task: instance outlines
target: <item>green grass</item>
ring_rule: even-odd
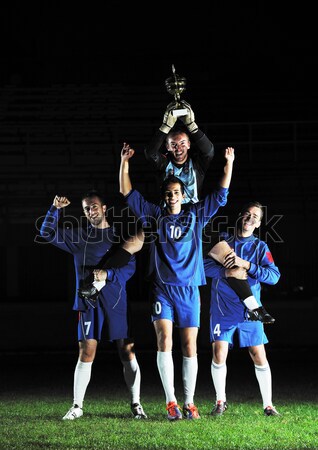
[[[281,415],[277,417],[264,417],[260,393],[253,366],[246,352],[233,352],[228,360],[227,397],[229,408],[222,417],[214,418],[210,414],[215,395],[211,375],[211,352],[199,352],[199,368],[195,399],[201,414],[201,420],[195,421],[182,420],[171,424],[166,418],[164,395],[156,364],[155,351],[138,352],[138,358],[142,375],[141,392],[143,405],[149,419],[145,421],[134,420],[130,414],[129,395],[123,379],[122,367],[116,352],[100,350],[94,363],[92,378],[86,393],[84,407],[84,416],[74,421],[63,421],[62,417],[71,406],[74,370],[78,352],[42,352],[31,354],[2,354],[3,367],[0,373],[0,450],[27,450],[48,449],[81,450],[108,449],[113,450],[176,449],[195,450],[270,449],[285,450],[318,449],[317,356],[317,348],[305,350],[283,349],[268,350],[273,380],[273,401]],[[183,394],[180,353],[175,353],[175,382],[177,399],[182,405]],[[295,363],[295,353],[302,356],[301,363]]]
[[[158,394],[154,396],[148,394],[143,397],[143,405],[149,417],[146,421],[135,420],[131,417],[125,389],[121,393],[115,392],[109,396],[99,395],[87,396],[84,417],[74,421],[62,421],[61,418],[71,405],[60,394],[53,396],[40,394],[36,400],[30,395],[12,395],[3,396],[0,405],[0,449],[7,450],[63,449],[67,450],[108,449],[112,450],[123,449],[127,450],[142,449],[185,449],[189,450],[212,449],[277,449],[281,450],[318,449],[318,430],[317,405],[313,402],[286,401],[277,405],[281,416],[277,417],[264,417],[260,402],[249,402],[239,399],[229,403],[229,408],[223,416],[215,418],[209,415],[212,404],[204,395],[196,397],[202,418],[196,421],[183,420],[173,423],[167,422],[163,396]]]

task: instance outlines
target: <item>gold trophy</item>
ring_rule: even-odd
[[[174,65],[172,63],[172,68],[173,76],[166,79],[165,81],[165,85],[169,94],[173,95],[175,100],[175,107],[172,112],[173,116],[178,117],[186,115],[188,111],[180,102],[180,95],[186,88],[186,78],[180,76],[176,74]]]

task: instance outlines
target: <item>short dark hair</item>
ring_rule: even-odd
[[[256,207],[260,209],[261,213],[260,219],[264,218],[263,217],[264,212],[263,208],[264,208],[262,204],[260,202],[256,201],[251,201],[249,202],[248,202],[242,206],[241,211],[239,214],[240,216],[244,214],[248,209],[252,207]]]
[[[91,189],[93,190],[89,190],[86,194],[83,195],[81,200],[82,202],[86,199],[90,199],[95,197],[99,198],[100,201],[102,205],[105,205],[106,203],[104,198],[97,190]]]
[[[166,143],[168,143],[168,140],[172,137],[176,135],[183,134],[185,134],[188,138],[190,141],[190,135],[187,129],[186,128],[184,129],[180,127],[181,128],[175,128],[169,131],[166,137]]]
[[[163,181],[160,190],[161,197],[164,197],[166,191],[169,184],[176,183],[180,185],[181,193],[184,194],[185,189],[184,184],[181,179],[173,175],[168,175]]]

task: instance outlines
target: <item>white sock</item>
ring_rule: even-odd
[[[157,365],[160,376],[165,393],[166,399],[167,404],[172,401],[177,402],[175,395],[174,382],[174,367],[172,355],[172,352],[161,352],[157,351]]]
[[[262,366],[255,365],[255,371],[256,377],[258,381],[263,402],[263,406],[264,410],[267,406],[273,406],[272,403],[272,383],[271,372],[269,364],[267,363],[266,365]]]
[[[184,402],[186,405],[190,403],[194,403],[194,396],[196,384],[198,369],[198,363],[197,354],[193,357],[187,357],[183,356],[182,375],[183,379],[184,393]]]
[[[257,302],[254,296],[250,296],[243,300],[243,302],[248,309],[253,310],[259,308],[260,306]]]
[[[73,391],[74,395],[73,404],[77,404],[82,409],[85,393],[91,377],[92,362],[81,362],[79,359],[75,368],[74,377],[74,382]]]
[[[226,363],[220,364],[216,364],[212,359],[211,370],[212,378],[216,393],[216,399],[217,401],[221,400],[222,402],[226,401],[226,394],[225,390],[226,386],[227,366]]]
[[[131,395],[131,404],[140,403],[140,393],[141,375],[140,368],[137,361],[136,356],[130,361],[123,361],[123,372],[125,381]]]

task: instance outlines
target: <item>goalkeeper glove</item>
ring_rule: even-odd
[[[177,121],[177,117],[174,117],[172,113],[172,112],[175,108],[175,102],[173,102],[168,105],[163,118],[163,122],[159,129],[161,131],[167,135]]]
[[[195,133],[198,131],[198,127],[195,121],[195,118],[194,113],[191,107],[191,105],[184,100],[181,100],[180,102],[188,111],[188,112],[185,116],[181,116],[180,119],[186,126],[188,129],[190,133]]]

